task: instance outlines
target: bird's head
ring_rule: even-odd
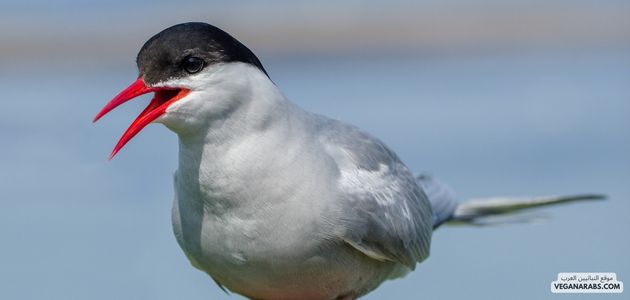
[[[166,29],[149,39],[140,50],[137,57],[137,66],[140,74],[135,81],[111,100],[94,118],[94,122],[118,106],[143,94],[154,92],[154,96],[148,105],[133,122],[122,136],[110,155],[110,159],[130,140],[148,124],[154,122],[160,122],[173,128],[186,127],[187,123],[195,122],[195,118],[205,118],[213,114],[223,114],[235,103],[228,103],[229,99],[220,95],[230,81],[238,80],[238,74],[226,75],[230,72],[222,72],[225,66],[244,63],[247,67],[253,67],[265,74],[267,74],[257,57],[245,46],[227,33],[218,28],[208,24],[195,22],[179,24]],[[224,84],[223,88],[216,87]]]

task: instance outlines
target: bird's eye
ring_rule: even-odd
[[[198,57],[190,56],[184,59],[182,63],[182,66],[185,71],[190,74],[198,73],[200,71],[204,68],[205,64],[204,60]]]

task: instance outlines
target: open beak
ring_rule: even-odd
[[[166,87],[148,87],[140,76],[135,82],[121,92],[105,105],[101,111],[97,114],[93,121],[94,123],[103,116],[118,106],[130,100],[146,93],[155,92],[154,96],[147,107],[146,107],[127,129],[118,142],[111,153],[109,159],[112,159],[121,148],[147,125],[165,113],[167,108],[173,103],[187,95],[190,91],[190,89]]]

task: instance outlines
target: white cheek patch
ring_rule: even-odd
[[[185,88],[190,90],[189,94],[168,106],[165,113],[155,122],[163,123],[172,128],[182,125],[191,127],[204,125],[210,119],[233,109],[242,103],[250,100],[252,96],[252,90],[263,90],[257,94],[263,94],[262,98],[275,96],[283,97],[276,89],[275,85],[257,68],[249,64],[232,62],[234,63],[222,63],[210,66],[199,73],[183,78],[175,78],[152,85],[156,87],[177,88]]]
[[[200,110],[204,96],[207,96],[208,92],[208,87],[212,87],[213,83],[217,81],[216,75],[221,68],[221,64],[208,67],[201,72],[184,78],[176,78],[160,82],[153,85],[154,87],[185,88],[190,90],[189,94],[168,106],[166,109],[166,113],[154,121],[161,123],[166,122],[173,117],[173,112],[184,115],[193,116],[194,112]]]
[[[193,104],[203,100],[201,96],[205,92],[197,92],[191,89],[191,92],[186,96],[168,106],[166,110],[166,113],[177,111],[189,110],[192,111],[195,109]]]

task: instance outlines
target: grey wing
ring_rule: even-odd
[[[340,235],[343,240],[369,257],[383,261],[395,261],[414,269],[417,262],[421,261],[428,257],[433,224],[431,207],[427,198],[411,173],[398,157],[379,140],[351,126],[331,120],[321,131],[320,140],[328,153],[335,161],[339,170],[338,187],[343,201],[339,201],[342,217]]]
[[[416,178],[418,184],[422,187],[430,202],[433,214],[433,227],[434,229],[438,227],[442,224],[452,219],[454,213],[458,206],[458,203],[454,194],[451,188],[445,184],[431,176],[426,174],[421,174]]]

